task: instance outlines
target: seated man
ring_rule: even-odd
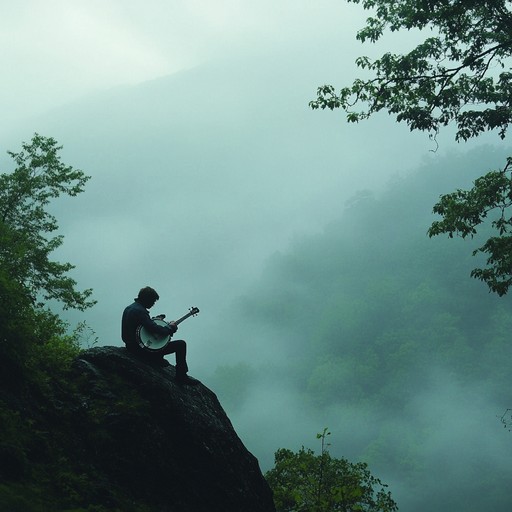
[[[142,358],[148,360],[163,362],[163,356],[174,353],[176,354],[176,381],[181,384],[196,384],[200,382],[187,376],[188,368],[186,360],[186,342],[183,340],[171,340],[163,348],[156,350],[148,350],[140,346],[137,337],[137,328],[142,325],[150,332],[164,336],[170,336],[177,331],[177,326],[171,322],[166,326],[159,325],[151,319],[148,311],[160,297],[152,287],[144,287],[139,292],[133,303],[125,308],[122,317],[122,327],[121,332],[122,338],[128,350]],[[159,318],[163,318],[162,314]]]

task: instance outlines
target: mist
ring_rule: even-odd
[[[297,450],[303,445],[320,451],[315,434],[329,427],[331,454],[364,461],[389,486],[401,510],[506,510],[509,506],[508,482],[510,478],[510,436],[498,419],[509,404],[508,373],[512,357],[508,333],[511,326],[510,299],[492,296],[483,284],[469,278],[471,269],[484,262],[470,255],[483,238],[472,240],[428,238],[425,232],[434,218],[430,211],[439,194],[469,185],[483,168],[503,165],[508,151],[484,147],[469,152],[429,158],[415,171],[392,178],[380,193],[361,193],[339,208],[339,218],[328,224],[322,232],[297,238],[285,251],[276,252],[267,261],[260,276],[232,305],[240,319],[228,339],[238,339],[243,346],[234,350],[240,362],[218,368],[211,381],[242,436],[256,450],[264,467],[272,467],[271,451],[283,446]]]
[[[208,343],[204,332],[219,330],[217,319],[220,304],[230,301],[260,270],[269,254],[285,248],[296,235],[319,232],[343,203],[359,189],[386,183],[388,174],[404,168],[395,162],[419,161],[432,145],[421,136],[411,137],[405,151],[389,145],[389,137],[403,138],[408,132],[404,126],[387,127],[387,137],[383,137],[381,122],[370,122],[364,129],[345,125],[339,115],[320,115],[307,108],[317,83],[317,73],[304,67],[307,56],[284,59],[275,54],[272,63],[266,59],[222,61],[132,87],[115,89],[54,110],[34,120],[29,129],[13,129],[4,138],[9,149],[30,138],[33,132],[51,135],[63,145],[63,159],[93,176],[83,196],[54,205],[66,242],[56,256],[77,265],[77,280],[82,287],[92,287],[99,303],[89,320],[103,343],[115,343],[120,339],[116,314],[142,285],[152,284],[159,292],[163,309],[177,312],[194,305],[201,309],[201,320],[186,326],[192,337],[206,340],[198,343],[199,360]],[[372,139],[372,153],[360,158],[368,139]]]
[[[17,48],[20,84],[3,104],[5,124],[0,129],[2,171],[10,166],[5,150],[15,151],[36,132],[58,139],[65,162],[93,176],[83,195],[52,204],[65,241],[54,257],[77,265],[72,274],[80,288],[93,288],[97,305],[86,313],[61,312],[71,327],[85,319],[99,345],[120,345],[120,314],[142,286],[156,287],[161,299],[151,311],[175,319],[197,305],[201,314],[180,325],[179,336],[188,341],[190,373],[216,392],[244,443],[258,458],[263,471],[271,469],[275,449],[318,448],[315,434],[329,427],[332,455],[368,462],[371,471],[387,484],[401,511],[508,509],[506,486],[510,479],[510,436],[497,419],[508,406],[510,300],[489,295],[484,285],[468,278],[477,261],[469,255],[479,241],[428,239],[425,232],[433,219],[431,208],[440,194],[469,186],[476,175],[503,165],[507,151],[474,143],[454,148],[449,130],[438,137],[439,145],[382,115],[359,125],[347,125],[339,112],[313,112],[307,107],[319,84],[350,82],[356,72],[353,60],[365,52],[353,39],[365,16],[354,6],[325,1],[310,9],[289,3],[277,10],[270,3],[234,11],[238,26],[228,24],[229,1],[217,13],[202,2],[190,27],[173,16],[184,6],[163,7],[158,1],[142,11],[136,2],[110,2],[82,10],[79,19],[102,19],[97,38],[70,38],[68,54],[55,50],[56,66],[42,79],[39,65],[28,72]],[[119,45],[106,43],[110,23]],[[62,7],[60,19],[71,20],[77,14]],[[398,49],[413,36],[392,39]],[[171,17],[175,32],[165,24]]]

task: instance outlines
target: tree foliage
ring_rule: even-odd
[[[318,87],[317,99],[309,103],[313,109],[344,109],[348,122],[357,122],[383,110],[395,115],[398,122],[404,122],[413,130],[427,131],[434,139],[442,127],[455,123],[457,141],[465,141],[487,131],[497,130],[500,138],[504,139],[512,118],[512,75],[510,67],[510,58],[512,54],[512,13],[510,1],[502,0],[348,0],[375,12],[356,36],[362,42],[378,42],[386,31],[417,30],[428,36],[408,53],[400,54],[386,53],[374,61],[363,55],[355,62],[363,73],[369,73],[371,78],[358,78],[349,86],[342,87],[338,92],[332,84]],[[476,232],[476,226],[486,220],[491,212],[497,212],[498,218],[491,221],[498,234],[475,251],[487,254],[487,268],[473,270],[472,275],[486,283],[492,291],[504,295],[512,283],[512,219],[509,212],[512,190],[509,161],[502,170],[491,172],[475,182],[473,189],[442,196],[433,211],[442,216],[443,220],[434,224],[429,231],[430,236],[446,233],[450,236],[472,237]]]
[[[503,170],[492,171],[474,181],[474,188],[467,190],[458,190],[452,193],[441,196],[440,200],[434,207],[434,212],[441,216],[443,220],[433,222],[428,231],[430,236],[446,233],[451,237],[458,235],[464,238],[477,235],[477,227],[485,221],[490,214],[492,217],[491,226],[497,232],[497,236],[492,236],[479,248],[473,251],[474,256],[479,253],[487,254],[488,268],[477,268],[471,271],[471,275],[487,283],[491,291],[496,292],[499,296],[505,295],[512,284],[512,219],[509,212],[512,201],[512,158],[508,158],[507,163]]]
[[[52,236],[58,228],[57,220],[47,209],[50,201],[64,195],[75,196],[82,192],[89,177],[82,172],[62,163],[59,153],[61,148],[54,139],[35,134],[30,143],[23,143],[21,152],[8,152],[14,161],[16,166],[13,172],[0,175],[0,267],[12,281],[22,284],[26,293],[42,305],[45,301],[53,299],[61,302],[65,308],[74,308],[83,310],[95,303],[89,299],[91,290],[80,292],[75,289],[76,283],[67,273],[75,267],[69,263],[59,263],[50,259],[50,254],[62,244],[63,239],[62,235]]]
[[[380,480],[372,476],[365,463],[352,463],[343,458],[339,459],[331,457],[326,447],[326,436],[331,434],[325,428],[322,434],[318,434],[317,438],[322,440],[322,450],[320,455],[315,455],[314,451],[303,447],[295,453],[288,449],[279,449],[275,454],[275,467],[267,472],[265,476],[273,491],[277,512],[328,512],[341,511],[392,512],[398,509],[390,494]]]
[[[51,201],[63,194],[74,196],[82,191],[88,177],[61,162],[56,141],[36,134],[18,153],[8,152],[16,164],[13,171],[0,174],[0,386],[2,390],[0,401],[0,509],[5,510],[60,510],[63,506],[45,484],[46,474],[63,475],[76,482],[81,481],[61,454],[62,438],[56,441],[57,450],[53,449],[43,435],[52,431],[51,438],[56,439],[54,431],[37,425],[52,406],[56,389],[69,389],[67,371],[80,349],[80,338],[85,329],[82,324],[72,333],[68,335],[68,325],[44,303],[51,299],[59,301],[67,308],[85,309],[93,303],[89,298],[91,291],[76,292],[75,281],[66,274],[74,266],[51,261],[51,252],[62,244],[62,236],[53,236],[58,228],[56,219],[48,210]],[[49,471],[54,465],[59,471]],[[42,398],[40,404],[33,397]],[[39,405],[44,412],[40,416]]]
[[[80,333],[66,335],[67,325],[45,305],[48,300],[57,300],[66,308],[86,309],[95,303],[90,298],[91,290],[76,291],[76,283],[68,274],[74,265],[52,261],[51,253],[63,243],[62,235],[54,235],[58,228],[57,220],[48,210],[51,201],[62,195],[75,196],[81,192],[89,177],[82,172],[62,163],[59,153],[60,149],[55,140],[35,134],[30,143],[24,143],[20,152],[8,152],[15,162],[14,171],[0,174],[0,376],[3,386],[17,386],[28,376],[41,384],[48,375],[55,375],[56,370],[62,370],[77,352]]]

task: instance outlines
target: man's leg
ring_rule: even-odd
[[[176,372],[179,377],[186,375],[188,371],[188,366],[186,360],[186,350],[187,352],[186,342],[183,340],[175,340],[169,342],[163,350],[162,354],[166,355],[174,353],[176,354]]]
[[[186,342],[183,340],[176,340],[174,341],[170,341],[164,349],[164,355],[175,353],[176,355],[176,381],[180,384],[197,385],[199,381],[188,376],[187,374],[188,370],[188,366],[186,360]]]
[[[136,347],[127,347],[128,352],[134,355],[140,360],[148,364],[160,366],[168,365],[169,364],[158,351],[154,351],[143,349],[139,347],[135,346]]]

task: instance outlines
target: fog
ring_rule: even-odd
[[[502,163],[508,150],[496,151],[490,147],[428,159],[414,172],[392,179],[380,193],[363,195],[351,205],[340,206],[340,218],[326,226],[322,232],[299,237],[283,252],[276,253],[266,261],[262,274],[231,307],[243,318],[233,326],[228,340],[237,338],[241,347],[225,346],[230,357],[245,363],[222,367],[210,378],[241,434],[267,467],[273,465],[270,447],[299,449],[302,445],[320,449],[313,435],[327,426],[332,431],[330,453],[368,462],[373,471],[389,485],[402,510],[508,510],[510,438],[498,419],[508,402],[508,371],[512,358],[508,333],[511,326],[510,299],[490,295],[482,284],[469,279],[469,271],[480,262],[469,254],[479,241],[428,239],[425,231],[432,219],[429,209],[441,191],[467,186],[482,168]]]
[[[417,294],[427,324],[435,324],[443,311],[466,322],[490,323],[496,310],[506,326],[510,303],[489,295],[482,284],[469,280],[471,244],[446,245],[426,237],[433,203],[441,193],[468,186],[477,174],[502,165],[506,153],[474,144],[455,147],[449,130],[439,136],[439,148],[423,134],[414,134],[385,114],[358,125],[346,125],[341,113],[311,111],[308,107],[318,85],[331,82],[346,84],[356,76],[354,58],[378,51],[355,43],[355,33],[366,17],[357,6],[331,1],[299,4],[288,2],[131,2],[25,3],[23,8],[2,2],[1,36],[8,50],[1,58],[3,67],[11,71],[0,88],[4,124],[0,126],[1,170],[11,166],[5,150],[15,151],[36,132],[58,139],[64,161],[92,176],[83,195],[51,205],[66,240],[54,257],[77,265],[72,274],[80,288],[93,288],[97,305],[85,313],[63,312],[71,326],[85,319],[99,345],[120,345],[120,313],[143,285],[154,286],[162,297],[153,310],[175,319],[196,305],[202,312],[180,326],[179,335],[188,341],[190,373],[216,391],[243,442],[258,458],[263,471],[270,469],[276,448],[318,448],[315,434],[329,427],[332,454],[366,462],[390,488],[402,511],[468,510],[468,497],[477,492],[482,500],[494,498],[493,510],[505,510],[505,501],[489,479],[498,485],[510,476],[510,437],[497,418],[510,404],[496,389],[505,381],[502,374],[493,379],[490,353],[504,364],[511,355],[500,344],[476,350],[467,367],[474,372],[476,358],[488,358],[485,369],[472,379],[461,380],[462,369],[449,366],[455,359],[433,357],[420,374],[404,373],[418,392],[403,395],[399,403],[372,403],[372,392],[344,400],[333,381],[349,370],[334,370],[334,377],[322,373],[323,358],[338,357],[328,344],[328,329],[344,331],[331,318],[366,329],[367,325],[356,322],[356,312],[370,303],[375,312],[368,344],[379,344],[389,303],[350,287],[351,281],[377,282],[382,275],[398,281],[406,275],[442,271],[448,285],[432,278],[432,294]],[[414,35],[391,37],[389,44],[399,50],[410,42]],[[382,201],[383,214],[363,201]],[[414,254],[411,268],[397,255]],[[384,262],[356,268],[372,257]],[[369,239],[382,244],[368,253]],[[341,361],[347,343],[340,333]],[[401,329],[407,328],[407,318],[400,312]],[[470,340],[476,347],[484,343],[476,336]],[[474,302],[457,301],[458,293]],[[408,438],[415,449],[403,448]]]

